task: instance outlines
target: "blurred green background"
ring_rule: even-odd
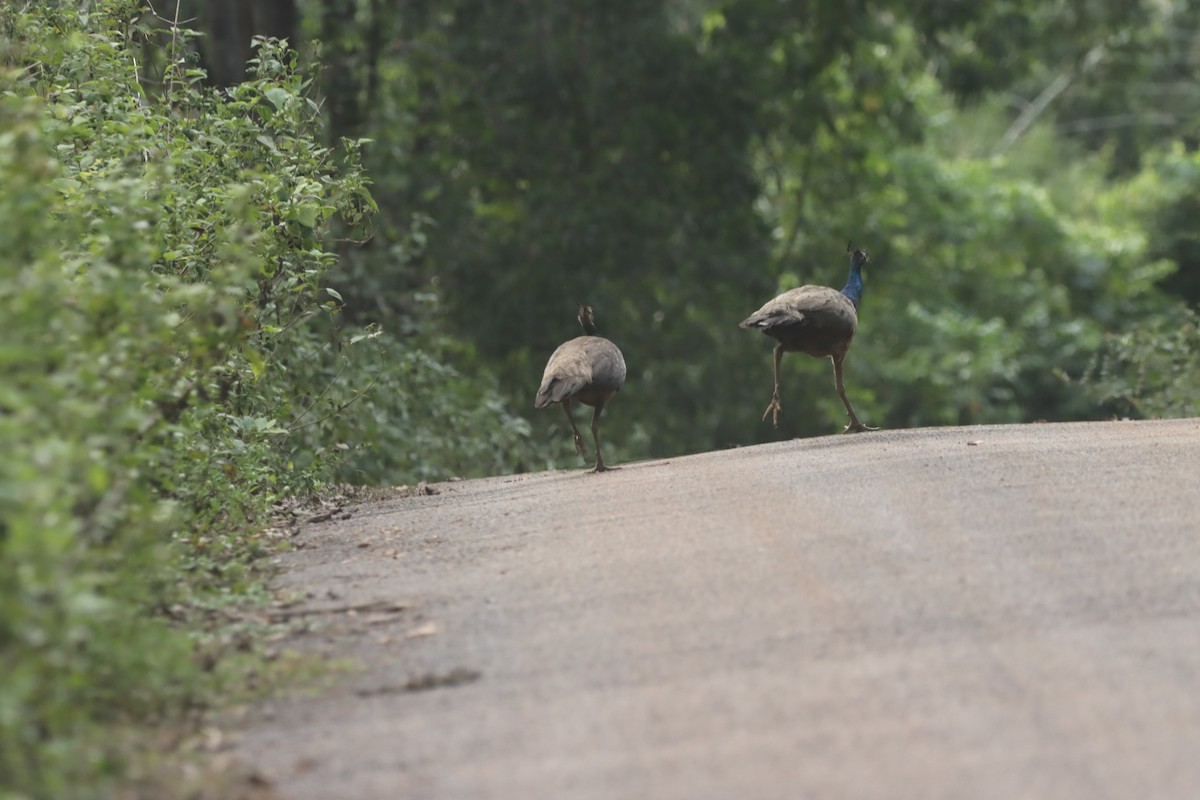
[[[379,209],[369,243],[338,248],[343,260],[330,280],[346,298],[348,320],[381,323],[395,349],[383,390],[327,433],[362,450],[346,462],[345,477],[375,481],[577,465],[561,415],[531,415],[530,400],[551,349],[577,333],[572,311],[578,299],[595,305],[601,332],[621,345],[630,368],[628,384],[607,414],[606,437],[616,462],[839,431],[843,416],[828,363],[785,359],[785,412],[778,433],[759,420],[770,393],[770,341],[735,324],[776,292],[804,283],[843,285],[847,239],[871,252],[860,331],[847,364],[849,393],[866,420],[887,427],[1196,414],[1199,401],[1193,308],[1200,297],[1194,210],[1200,197],[1195,149],[1200,118],[1200,11],[1188,2],[961,0],[862,2],[835,0],[408,2],[274,0],[255,4],[183,2],[181,12],[210,34],[196,46],[218,84],[237,83],[251,33],[283,35],[324,67],[312,93],[322,102],[330,136],[368,137],[364,161]],[[396,398],[410,391],[401,352],[424,349],[427,335],[445,335],[454,345],[439,355],[481,398],[432,397],[417,431],[395,412]],[[490,405],[467,426],[453,410],[462,401]],[[453,444],[464,437],[487,438],[491,449]]]

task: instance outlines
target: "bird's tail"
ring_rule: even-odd
[[[561,402],[564,398],[572,396],[586,385],[585,381],[564,379],[557,377],[551,379],[541,387],[535,397],[534,408],[539,409],[551,404]]]
[[[773,315],[764,315],[756,314],[751,316],[739,323],[739,327],[748,329],[750,328],[765,329],[771,327],[777,322],[777,318]]]

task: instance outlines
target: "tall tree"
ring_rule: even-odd
[[[256,0],[252,3],[241,0],[176,0],[175,4],[167,0],[160,0],[155,4],[158,14],[167,19],[177,19],[181,22],[194,21],[206,35],[198,44],[202,65],[208,73],[210,83],[220,87],[229,87],[246,79],[246,63],[253,55],[252,42],[254,36],[265,36],[288,40],[291,44],[296,45],[299,19],[295,0]]]

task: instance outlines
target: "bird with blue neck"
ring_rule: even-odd
[[[772,398],[763,415],[764,422],[769,414],[776,429],[781,409],[779,372],[782,355],[786,352],[802,352],[814,357],[830,357],[833,363],[836,388],[850,419],[843,432],[878,430],[862,423],[858,418],[845,392],[843,380],[843,363],[857,328],[858,310],[863,294],[862,268],[869,260],[868,253],[847,243],[847,251],[850,255],[850,268],[847,283],[841,291],[825,286],[805,285],[778,295],[740,323],[740,327],[758,329],[779,342],[774,349],[774,389]]]

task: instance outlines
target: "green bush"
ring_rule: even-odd
[[[10,78],[0,105],[4,132],[0,137],[0,213],[6,222],[0,235],[0,310],[6,337],[0,349],[0,441],[7,456],[0,463],[0,670],[0,786],[43,796],[69,796],[94,775],[117,771],[116,753],[105,747],[95,729],[176,714],[190,701],[198,680],[189,637],[150,612],[174,595],[165,545],[187,516],[152,485],[175,453],[160,407],[187,373],[174,342],[205,344],[219,332],[186,320],[181,310],[216,300],[208,287],[160,280],[148,287],[142,239],[122,205],[141,202],[134,185],[115,179],[102,184],[112,214],[93,218],[76,212],[69,197],[69,174],[54,156],[65,143],[62,120],[31,98],[14,94]]]
[[[359,158],[359,142],[324,145],[311,68],[301,68],[286,43],[259,39],[248,80],[223,92],[208,88],[188,56],[189,31],[161,27],[132,1],[30,4],[0,9],[0,320],[0,450],[0,738],[0,794],[64,797],[86,794],[97,778],[122,775],[126,746],[115,732],[178,719],[209,700],[218,685],[209,634],[189,622],[188,606],[250,589],[246,567],[263,549],[264,514],[281,495],[309,493],[340,477],[395,481],[499,471],[526,456],[528,427],[494,398],[494,377],[446,365],[473,362],[472,352],[430,327],[410,326],[400,338],[344,324],[342,293],[327,284],[339,245],[368,237],[367,218],[376,211]]]
[[[138,27],[134,2],[91,3],[86,11],[44,3],[0,10],[0,320],[0,450],[0,713],[0,794],[55,797],[103,795],[101,779],[122,774],[125,749],[118,731],[173,720],[207,701],[215,680],[202,632],[162,612],[197,600],[197,592],[245,589],[244,564],[260,550],[263,514],[280,494],[317,489],[343,466],[338,439],[312,446],[335,423],[348,433],[356,426],[338,418],[349,398],[369,390],[377,364],[350,358],[379,333],[340,329],[340,294],[322,283],[336,257],[328,243],[331,222],[352,233],[374,209],[353,141],[334,150],[319,142],[319,107],[310,97],[311,78],[283,43],[259,40],[250,80],[224,93],[207,89],[182,54],[186,31],[164,37]],[[145,52],[158,58],[162,82],[147,93]]]
[[[479,359],[471,348],[446,336],[426,332],[408,339],[380,336],[357,348],[346,366],[359,378],[351,381],[337,379],[333,370],[324,378],[327,389],[309,416],[302,416],[293,427],[292,440],[296,459],[320,457],[331,442],[341,456],[333,473],[338,480],[364,485],[502,474],[546,467],[549,461],[530,442],[530,424],[511,410],[501,395],[496,379],[486,371],[469,372],[457,365],[477,364]],[[321,417],[352,402],[353,413]],[[309,418],[322,419],[318,424],[308,425]]]
[[[1094,393],[1115,416],[1135,418],[1163,418],[1200,416],[1200,363],[1196,360],[1200,349],[1200,315],[1181,304],[1170,313],[1156,316],[1140,326],[1107,336],[1103,347],[1095,357],[1088,379]]]

